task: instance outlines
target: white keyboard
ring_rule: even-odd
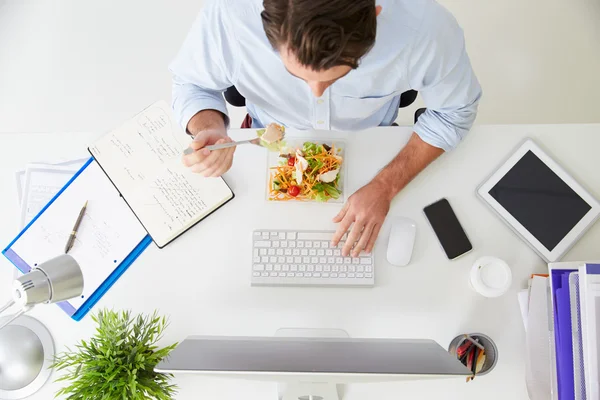
[[[374,259],[372,254],[368,256],[363,254],[359,257],[343,257],[341,251],[343,240],[335,249],[329,245],[334,232],[322,231],[256,230],[253,234],[253,242],[252,275],[251,282],[253,286],[295,286],[370,287],[374,286]]]

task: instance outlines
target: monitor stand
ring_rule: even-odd
[[[278,400],[341,400],[344,395],[344,385],[338,385],[334,383],[308,382],[296,382],[298,383],[278,384]],[[315,329],[293,328],[282,328],[275,333],[275,337],[297,337],[320,338],[349,338],[350,336],[346,331],[338,329]]]

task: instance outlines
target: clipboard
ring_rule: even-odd
[[[38,264],[36,257],[40,257],[39,262],[43,262],[61,253],[71,230],[77,214],[83,204],[75,203],[75,199],[91,198],[75,244],[70,252],[80,265],[84,276],[84,295],[80,298],[57,303],[60,308],[75,321],[80,321],[113,285],[148,246],[153,241],[143,227],[132,213],[120,194],[95,161],[91,157],[52,199],[27,225],[1,253],[23,273],[27,273]],[[90,210],[90,205],[95,203],[94,209]],[[60,224],[52,223],[60,218]],[[69,215],[72,208],[73,218]]]

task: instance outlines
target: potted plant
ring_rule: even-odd
[[[83,340],[77,344],[75,352],[69,349],[56,357],[55,361],[51,368],[67,372],[55,381],[70,382],[67,386],[57,392],[56,397],[63,396],[67,399],[84,399],[88,400],[113,399],[137,399],[142,400],[153,399],[164,400],[171,399],[176,392],[176,386],[168,382],[172,376],[154,372],[154,367],[175,348],[176,343],[161,349],[157,348],[157,343],[162,337],[164,331],[168,324],[165,317],[159,317],[155,311],[152,315],[140,315],[134,318],[129,311],[102,310],[91,317],[98,325],[94,336],[88,341]]]

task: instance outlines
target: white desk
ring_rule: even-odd
[[[271,335],[280,327],[328,327],[345,329],[354,337],[433,338],[445,347],[458,332],[483,332],[495,340],[499,349],[499,362],[493,372],[468,384],[460,380],[352,385],[345,399],[395,399],[402,398],[439,399],[527,399],[524,377],[524,332],[515,293],[524,286],[529,273],[545,271],[545,264],[475,197],[475,187],[526,137],[533,137],[596,196],[600,197],[597,156],[600,145],[600,125],[524,126],[478,126],[455,152],[445,155],[416,179],[395,200],[390,214],[412,217],[418,222],[418,235],[412,264],[404,268],[391,267],[385,260],[385,247],[390,228],[382,230],[376,253],[376,287],[372,289],[254,288],[249,286],[250,233],[257,228],[333,229],[330,220],[339,207],[330,205],[275,204],[264,201],[265,156],[258,147],[248,146],[238,149],[234,166],[226,176],[236,195],[235,200],[161,251],[151,245],[100,302],[97,307],[129,308],[136,312],[152,312],[155,308],[172,319],[163,343],[178,341],[191,334],[226,335]],[[85,146],[99,134],[2,134],[0,138],[0,184],[3,189],[0,199],[0,244],[4,247],[18,231],[18,208],[13,172],[29,161],[83,155]],[[408,138],[410,128],[384,128],[353,135],[349,143],[348,189],[355,191],[392,157]],[[421,212],[422,207],[442,197],[448,198],[473,242],[474,252],[455,262],[448,262]],[[270,383],[226,380],[196,376],[175,378],[180,387],[179,399],[274,399],[274,385]],[[484,299],[469,289],[467,277],[473,261],[481,255],[498,255],[511,265],[514,281],[511,291],[500,299]],[[60,350],[93,333],[93,326],[90,317],[79,323],[71,321],[55,306],[37,308],[33,314],[48,326]],[[567,255],[567,260],[600,258],[600,225],[596,225]],[[0,292],[5,299],[13,268],[3,257],[0,261]],[[50,399],[59,386],[52,383],[45,386],[33,399]],[[368,158],[356,159],[359,154],[371,154]]]

